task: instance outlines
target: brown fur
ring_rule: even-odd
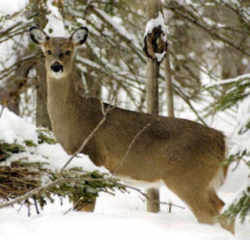
[[[104,166],[115,174],[149,182],[161,180],[184,201],[189,205],[199,222],[211,224],[215,223],[221,209],[224,204],[216,194],[213,182],[217,176],[225,157],[225,137],[221,132],[192,121],[183,119],[158,116],[126,110],[112,106],[104,124],[98,131],[83,151],[98,166]],[[66,49],[74,50],[74,46],[68,39],[58,38],[53,38],[43,43],[42,48],[45,55],[48,49],[52,50],[53,56],[46,56],[47,79],[48,85],[48,110],[55,136],[69,154],[74,153],[103,117],[102,108],[109,109],[109,105],[101,103],[97,98],[83,97],[79,95],[74,86],[79,77],[73,63],[73,56],[62,56]],[[59,78],[53,77],[50,67],[55,60],[61,63],[64,67],[64,74]],[[222,226],[233,233],[233,225],[226,225],[222,222]],[[87,209],[93,210],[93,206]]]

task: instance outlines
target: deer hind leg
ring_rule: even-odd
[[[233,234],[235,233],[235,222],[233,218],[233,220],[223,216],[219,216],[217,219],[217,220],[223,228],[229,231]],[[219,198],[214,190],[211,190],[209,193],[209,197],[211,202],[212,202],[214,206],[217,210],[218,211],[218,215],[220,214],[222,207],[223,209],[224,203],[220,198]]]
[[[174,192],[190,207],[198,222],[206,224],[214,224],[219,222],[222,227],[230,232],[234,233],[234,225],[232,222],[231,224],[227,222],[227,219],[219,218],[220,212],[225,203],[219,198],[214,190],[208,187],[200,185],[198,186],[192,183],[193,182],[182,181],[182,185],[181,183],[177,185],[169,183],[169,180],[166,180],[166,185]]]
[[[191,202],[186,202],[188,203],[197,219],[200,223],[211,224],[220,223],[221,227],[222,227],[227,230],[234,234],[234,222],[230,222],[227,218],[220,216],[220,212],[224,205],[224,202],[219,198],[214,190],[208,189],[210,190],[200,192],[196,197],[195,195]]]
[[[220,212],[220,209],[224,206],[224,202],[218,198],[218,197],[214,191],[209,191],[211,190],[203,191],[198,194],[198,195],[194,197],[196,204],[193,204],[190,206],[194,213],[200,223],[205,223],[212,224],[216,223],[216,219]]]

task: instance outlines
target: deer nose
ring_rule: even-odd
[[[55,72],[63,72],[63,66],[58,62],[56,62],[51,65],[51,70]]]

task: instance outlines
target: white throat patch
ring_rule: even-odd
[[[64,73],[62,72],[58,72],[50,71],[50,74],[53,78],[58,79],[63,78],[64,77]]]

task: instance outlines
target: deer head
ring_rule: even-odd
[[[32,27],[30,30],[30,36],[33,42],[39,45],[45,57],[45,62],[47,71],[47,75],[51,78],[59,79],[67,77],[68,75],[72,73],[73,62],[75,54],[76,49],[82,45],[87,39],[88,35],[88,30],[86,27],[82,27],[73,32],[69,38],[51,38],[43,31],[36,27]]]

